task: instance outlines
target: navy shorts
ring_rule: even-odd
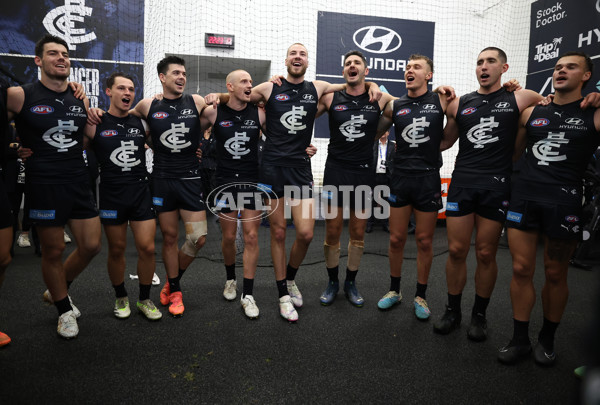
[[[103,225],[119,225],[131,221],[142,221],[154,219],[156,216],[154,208],[152,204],[152,197],[148,181],[140,181],[139,183],[127,184],[114,184],[100,183],[99,190],[99,204],[100,218]]]
[[[174,211],[180,209],[197,212],[206,210],[202,192],[202,182],[200,178],[188,179],[153,178],[152,197],[153,204],[157,213]]]
[[[538,230],[542,233],[550,238],[568,240],[579,240],[581,237],[581,225],[580,221],[581,217],[582,209],[581,203],[562,204],[534,201],[516,196],[511,199],[510,205],[510,209],[507,214],[506,223],[507,227],[513,228],[525,231],[530,230]]]
[[[26,182],[25,189],[26,197],[29,207],[29,217],[32,223],[38,226],[63,226],[67,223],[69,219],[87,219],[99,216],[91,187],[88,180],[76,183],[58,184],[34,184]]]
[[[446,208],[446,217],[459,217],[474,213],[482,217],[499,222],[504,223],[509,205],[510,193],[509,189],[503,190],[491,190],[476,188],[469,188],[457,186],[451,183],[447,199]]]
[[[441,196],[441,182],[439,172],[435,172],[426,176],[418,177],[414,177],[404,176],[400,174],[393,175],[390,184],[390,194],[388,201],[391,207],[398,208],[404,207],[410,205],[417,210],[424,212],[438,212],[443,206]]]
[[[335,205],[339,207],[349,207],[353,209],[358,208],[364,210],[371,207],[373,188],[375,181],[375,173],[371,170],[361,172],[349,170],[346,168],[331,164],[327,164],[324,173],[322,199],[325,203]]]
[[[287,197],[305,199],[312,198],[314,185],[312,173],[310,166],[300,167],[287,167],[264,164],[260,166],[259,179],[259,187],[268,192],[271,198],[280,198]]]

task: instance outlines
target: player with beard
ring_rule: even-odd
[[[175,317],[183,316],[184,310],[180,281],[185,271],[193,261],[200,248],[205,244],[207,229],[205,206],[203,199],[199,163],[196,154],[202,134],[199,117],[206,104],[201,96],[185,94],[186,76],[185,60],[176,56],[168,56],[161,60],[156,67],[162,86],[162,99],[143,98],[130,113],[147,121],[150,130],[151,142],[154,154],[152,180],[153,203],[158,214],[160,228],[163,236],[162,255],[167,275],[167,280],[160,294],[160,301],[163,306],[169,305],[169,312]],[[186,239],[180,250],[178,246],[178,231],[179,217],[185,224]],[[101,123],[101,112],[94,109],[89,123],[97,125]]]
[[[329,206],[326,218],[326,235],[324,243],[325,262],[329,278],[327,287],[320,297],[321,304],[329,306],[335,299],[339,288],[338,269],[340,253],[340,239],[343,227],[343,213],[345,205],[350,207],[348,257],[344,290],[347,298],[354,306],[363,307],[364,301],[356,286],[356,278],[364,247],[364,235],[369,212],[367,200],[370,196],[374,182],[372,162],[373,158],[372,147],[377,135],[377,126],[382,109],[393,97],[386,92],[379,101],[370,101],[364,79],[369,72],[365,58],[361,52],[355,50],[344,54],[343,76],[346,82],[346,89],[323,95],[320,99],[318,116],[326,111],[329,115],[330,140],[323,182],[324,189],[323,196]],[[352,187],[350,193],[344,193],[340,188]],[[363,190],[356,190],[360,185]]]
[[[441,92],[437,94],[428,90],[427,85],[433,76],[433,61],[425,55],[410,55],[404,76],[408,94],[387,104],[379,124],[378,133],[384,133],[394,123],[396,134],[396,150],[388,199],[390,206],[389,228],[390,232],[389,256],[391,285],[389,291],[378,301],[379,309],[388,309],[401,302],[400,283],[401,279],[404,247],[406,242],[411,214],[414,213],[416,224],[415,236],[417,247],[417,282],[414,306],[416,318],[426,321],[431,315],[426,299],[426,292],[429,274],[433,258],[432,242],[436,224],[438,211],[442,207],[439,168],[439,151],[443,133],[444,117],[449,101]]]
[[[531,346],[528,333],[529,321],[536,297],[533,279],[536,266],[537,247],[541,236],[544,243],[544,261],[545,281],[542,291],[543,323],[534,352],[535,362],[543,366],[551,366],[555,363],[554,336],[566,306],[568,297],[567,280],[569,261],[581,236],[582,192],[582,178],[591,156],[600,143],[600,109],[581,109],[582,89],[592,76],[593,63],[589,56],[580,52],[568,52],[557,59],[552,78],[556,96],[549,105],[526,108],[520,116],[515,158],[527,147],[522,168],[514,180],[510,208],[507,216],[508,240],[513,262],[513,275],[510,288],[514,325],[513,337],[507,346],[499,350],[498,359],[505,364],[514,364],[531,353]]]
[[[487,339],[487,326],[486,311],[497,277],[496,253],[509,202],[513,152],[519,112],[543,99],[540,95],[530,90],[521,89],[511,93],[501,86],[501,77],[508,69],[506,54],[500,48],[488,47],[481,51],[477,60],[476,74],[480,86],[478,90],[453,100],[448,107],[448,120],[441,148],[445,151],[459,138],[459,149],[446,206],[449,253],[446,265],[448,300],[445,313],[434,325],[434,332],[446,334],[459,327],[461,320],[461,298],[467,275],[466,259],[469,251],[473,229],[476,230],[475,246],[477,265],[475,273],[476,296],[467,337],[475,342]]]
[[[263,188],[269,191],[272,197],[269,208],[270,212],[271,252],[279,296],[280,315],[291,322],[298,320],[297,308],[303,305],[302,296],[295,282],[295,276],[313,238],[314,222],[314,201],[312,197],[313,178],[309,158],[306,154],[306,149],[310,143],[319,100],[323,94],[344,89],[343,85],[335,85],[322,81],[305,81],[305,75],[308,65],[308,52],[305,46],[296,42],[288,48],[285,61],[288,73],[286,78],[281,80],[281,85],[277,85],[272,82],[266,82],[252,88],[251,103],[265,102],[267,125],[266,139],[259,176]],[[286,226],[284,197],[289,198],[296,232],[296,236],[286,267],[286,254],[285,250]],[[227,103],[228,94],[212,94],[207,96],[206,101],[209,105],[219,99],[221,103]],[[369,86],[369,93],[373,94],[372,99],[378,99],[382,96],[377,86]],[[292,185],[300,194],[287,195],[283,192]]]
[[[102,123],[97,126],[88,124],[85,129],[86,143],[93,148],[100,168],[99,202],[100,218],[104,228],[109,247],[107,268],[116,296],[115,306],[113,312],[116,317],[121,319],[129,317],[131,313],[128,296],[124,283],[127,224],[131,226],[138,255],[137,270],[139,282],[139,298],[137,302],[137,309],[150,320],[158,320],[163,316],[150,299],[150,290],[155,267],[155,245],[156,223],[145,160],[145,150],[146,132],[142,120],[129,114],[135,95],[133,79],[124,73],[115,72],[107,80],[106,93],[110,100],[109,110],[103,117]]]
[[[7,104],[9,121],[14,117],[17,130],[26,152],[20,156],[27,159],[26,170],[26,194],[30,207],[28,215],[37,228],[42,248],[42,273],[48,289],[44,295],[47,300],[54,301],[59,314],[57,332],[64,338],[75,338],[79,331],[76,319],[81,314],[68,297],[68,287],[100,250],[101,227],[89,182],[88,174],[83,158],[83,133],[87,118],[88,99],[78,100],[69,87],[70,62],[68,47],[65,41],[55,36],[46,35],[35,45],[35,64],[40,67],[41,78],[38,82],[9,88]],[[63,264],[62,255],[65,248],[64,237],[64,226],[68,223],[71,229],[77,246]]]

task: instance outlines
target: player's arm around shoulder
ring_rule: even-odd
[[[152,102],[152,98],[145,98],[141,100],[140,100],[136,106],[131,110],[128,113],[132,115],[144,120],[147,119],[147,118],[150,108]]]
[[[596,135],[600,136],[600,107],[595,110],[594,117],[594,124],[596,131],[598,131],[599,133]]]
[[[513,161],[516,161],[520,158],[524,151],[527,143],[527,131],[526,126],[529,119],[533,111],[534,107],[532,106],[527,108],[520,114],[517,132],[517,135],[515,141],[515,146],[513,156]]]
[[[274,88],[274,84],[271,82],[264,82],[252,88],[251,95],[250,99],[252,103],[256,104],[260,102],[266,103],[269,99]]]
[[[391,103],[393,104],[393,100],[395,100],[399,98],[391,95],[392,94],[386,93],[382,93],[381,97],[378,101],[379,106],[382,111]]]
[[[343,91],[347,86],[344,84],[334,83],[330,83],[325,81],[319,80],[315,80],[312,82],[315,87],[319,100],[322,96],[339,91]]]
[[[390,128],[393,123],[393,106],[394,100],[392,98],[385,106],[381,115],[379,119],[377,128],[376,139],[377,140]]]
[[[333,99],[333,93],[327,93],[322,96],[319,100],[317,113],[317,117],[319,117],[325,113],[328,112],[331,106]]]
[[[217,114],[217,109],[213,108],[204,108],[200,115],[200,120],[201,130],[204,131],[211,127],[215,123]]]
[[[24,91],[22,87],[17,86],[15,87],[9,87],[7,90],[7,109],[8,117],[9,121],[13,119],[15,115],[19,114],[24,105],[25,97]]]
[[[196,107],[199,113],[203,113],[202,112],[207,106],[207,105],[204,98],[201,96],[197,94],[193,94],[192,97],[194,101]]]
[[[545,98],[538,93],[534,91],[527,89],[521,89],[514,92],[515,96],[520,113],[522,112],[527,108],[535,105]]]
[[[440,150],[443,151],[448,149],[453,146],[458,139],[459,135],[459,131],[458,124],[456,119],[460,97],[456,97],[449,102],[446,108],[445,112],[447,120],[445,127],[444,125],[442,140],[440,146]],[[447,97],[440,95],[440,101]]]

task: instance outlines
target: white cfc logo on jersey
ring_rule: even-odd
[[[288,130],[290,134],[295,134],[299,131],[304,130],[307,126],[302,124],[302,117],[306,116],[307,112],[305,111],[303,106],[298,106],[300,107],[293,106],[292,110],[282,115],[280,121],[284,127]]]
[[[404,140],[411,145],[408,147],[418,147],[418,144],[426,142],[431,138],[423,134],[424,129],[430,126],[430,123],[426,121],[425,117],[421,118],[413,118],[413,123],[405,127],[401,135]]]
[[[560,151],[552,149],[560,149],[560,145],[569,143],[569,139],[564,138],[566,132],[559,132],[557,133],[549,132],[548,137],[537,142],[533,145],[532,150],[535,157],[539,160],[538,165],[548,166],[550,162],[555,162],[562,161],[567,159],[566,155],[559,155]]]
[[[493,138],[490,133],[493,129],[498,127],[499,123],[494,121],[494,116],[489,118],[481,118],[480,124],[476,125],[469,130],[467,134],[468,140],[475,144],[474,148],[484,148],[484,144],[491,143],[498,141],[499,138],[495,136]]]
[[[44,17],[43,24],[47,31],[51,34],[64,39],[68,44],[70,50],[76,50],[76,44],[86,43],[95,40],[96,36],[94,32],[86,33],[84,28],[76,28],[76,24],[84,22],[84,17],[91,16],[93,8],[85,7],[85,0],[65,0],[65,4],[49,11],[47,15]]]
[[[70,135],[78,130],[78,127],[74,125],[74,121],[72,120],[66,121],[58,120],[58,125],[55,127],[49,129],[43,134],[42,139],[49,144],[54,147],[56,147],[58,152],[66,152],[71,147],[77,145],[77,141],[70,138]]]
[[[356,139],[365,136],[365,133],[358,128],[362,125],[366,125],[368,121],[363,118],[363,115],[351,115],[351,119],[345,122],[339,127],[341,134],[345,136],[347,141],[352,142]]]
[[[138,146],[135,146],[133,140],[129,141],[121,141],[121,146],[113,151],[110,156],[110,160],[116,165],[122,168],[123,172],[127,171],[131,171],[131,168],[141,163],[140,159],[135,159],[134,154],[138,149]]]
[[[245,143],[251,139],[246,135],[246,132],[235,132],[235,136],[231,138],[226,141],[224,146],[227,151],[233,156],[233,159],[241,159],[241,157],[251,152],[245,147]]]
[[[165,132],[160,136],[160,140],[165,147],[171,149],[171,153],[179,153],[181,149],[191,146],[191,142],[185,140],[185,135],[191,130],[188,128],[186,128],[184,123],[179,124],[171,124],[171,129]]]

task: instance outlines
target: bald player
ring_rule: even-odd
[[[308,50],[303,44],[295,43],[288,48],[285,61],[288,74],[279,87],[270,81],[252,88],[251,103],[265,102],[267,125],[266,139],[259,176],[260,185],[271,194],[268,208],[270,212],[271,251],[279,297],[280,314],[284,319],[294,322],[299,318],[296,309],[303,305],[303,298],[295,282],[296,273],[305,256],[313,236],[314,220],[314,202],[312,194],[313,181],[310,160],[305,151],[310,143],[319,100],[323,94],[343,89],[343,85],[335,85],[322,81],[305,82],[305,74],[308,67]],[[285,241],[286,237],[286,219],[284,215],[285,204],[284,197],[288,197],[295,226],[296,236],[286,267]],[[226,103],[228,95],[207,95],[207,103],[213,103],[217,97]],[[377,86],[370,86],[369,90],[378,99],[382,96]]]

